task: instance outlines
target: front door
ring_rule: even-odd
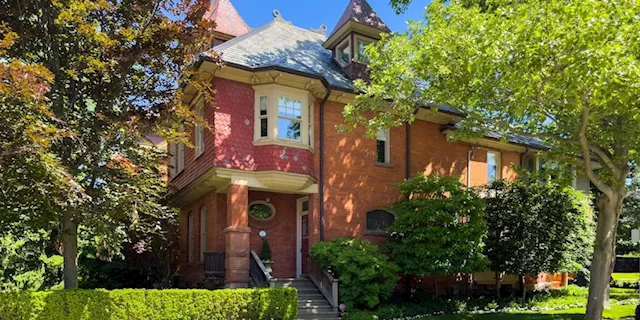
[[[309,248],[308,236],[309,232],[308,218],[308,214],[301,215],[301,259],[302,257],[301,266],[301,273],[306,275],[307,271],[307,259]]]

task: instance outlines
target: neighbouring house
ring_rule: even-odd
[[[221,54],[227,65],[221,68],[204,53],[198,61],[198,67],[211,75],[216,94],[214,105],[207,105],[194,87],[184,87],[184,100],[209,122],[211,130],[200,127],[191,128],[193,148],[178,144],[170,144],[170,204],[180,209],[180,271],[187,285],[194,286],[205,278],[204,262],[208,253],[216,253],[224,262],[224,282],[227,287],[246,287],[250,281],[250,266],[255,260],[252,252],[261,253],[263,235],[270,243],[273,263],[271,275],[276,278],[295,278],[308,273],[308,250],[315,243],[337,237],[364,238],[381,245],[388,239],[384,229],[395,219],[389,208],[400,197],[393,184],[418,173],[437,173],[457,176],[468,186],[479,186],[496,179],[516,179],[513,164],[534,168],[541,165],[535,154],[546,148],[536,141],[520,137],[503,138],[496,133],[479,139],[449,142],[446,136],[465,115],[453,107],[428,105],[416,106],[416,122],[379,132],[375,139],[364,138],[364,129],[358,128],[349,133],[339,133],[335,127],[343,123],[342,108],[356,97],[351,81],[358,78],[367,78],[367,58],[362,50],[366,45],[380,39],[380,33],[391,31],[365,0],[336,1],[348,6],[328,36],[326,26],[308,30],[295,26],[275,9],[273,21],[251,30],[228,0],[214,0],[206,16],[218,23],[213,50]],[[576,177],[575,186],[588,190],[589,182],[585,177]]]

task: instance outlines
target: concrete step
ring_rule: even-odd
[[[315,300],[325,300],[326,302],[326,298],[319,292],[315,293],[308,293],[298,294],[298,301]]]
[[[325,299],[300,299],[299,297],[298,302],[298,306],[299,308],[304,307],[324,307],[331,306],[329,302]]]
[[[299,307],[298,310],[299,314],[321,314],[330,313],[335,314],[339,313],[337,308],[331,307],[333,306],[327,305],[329,306],[323,306]]]

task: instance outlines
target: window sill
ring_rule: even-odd
[[[389,168],[393,168],[393,163],[385,163],[377,162],[376,161],[375,166]]]
[[[203,150],[201,153],[200,151],[200,153],[196,155],[194,159],[197,160],[203,156],[204,152]]]
[[[260,146],[275,145],[295,148],[308,150],[309,151],[313,153],[314,153],[314,149],[312,147],[300,142],[283,140],[267,139],[262,139],[258,140],[254,140],[253,145],[256,146]]]

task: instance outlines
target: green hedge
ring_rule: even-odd
[[[74,290],[39,292],[0,293],[0,319],[43,320],[89,319],[94,320],[109,319],[117,320],[203,319],[294,319],[297,314],[297,291],[292,288],[275,288],[269,289],[202,290],[157,290],[127,289],[110,291],[101,289],[93,290]]]

